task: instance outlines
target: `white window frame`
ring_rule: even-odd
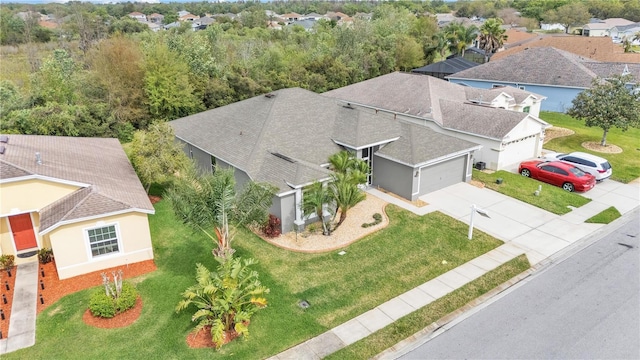
[[[94,226],[83,228],[83,233],[87,250],[88,260],[100,260],[108,257],[121,255],[124,251],[122,242],[122,238],[118,223],[105,223],[99,222]],[[114,226],[118,250],[103,254],[93,255],[90,238],[89,231],[93,230],[106,228],[112,226]]]

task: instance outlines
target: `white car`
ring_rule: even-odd
[[[593,175],[596,179],[596,181],[601,181],[609,178],[612,174],[612,168],[610,164],[606,159],[590,154],[582,152],[573,152],[568,154],[564,153],[548,153],[543,156],[544,159],[548,161],[556,161],[558,160],[573,165],[586,172]]]

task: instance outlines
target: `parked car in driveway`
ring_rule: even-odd
[[[595,177],[570,164],[559,161],[555,161],[530,160],[521,163],[518,170],[521,175],[535,179],[557,186],[561,187],[565,190],[570,192],[575,191],[585,192],[591,189],[595,186]]]
[[[610,164],[606,159],[590,154],[582,152],[573,152],[568,154],[564,153],[548,153],[542,158],[547,161],[560,161],[571,164],[592,175],[596,178],[596,181],[601,181],[609,178],[612,174],[612,168]]]

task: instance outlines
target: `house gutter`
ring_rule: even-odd
[[[138,208],[132,208],[128,209],[114,212],[106,213],[95,215],[88,217],[84,217],[71,220],[60,221],[51,226],[46,229],[40,230],[38,234],[42,236],[62,226],[91,220],[100,219],[110,216],[122,215],[127,213],[136,212],[148,214],[155,214],[155,210],[149,210]]]

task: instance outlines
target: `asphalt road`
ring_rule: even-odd
[[[638,210],[626,215],[624,225],[594,241],[590,245],[560,262],[546,268],[481,309],[412,351],[402,355],[402,359],[640,359],[640,221]]]

